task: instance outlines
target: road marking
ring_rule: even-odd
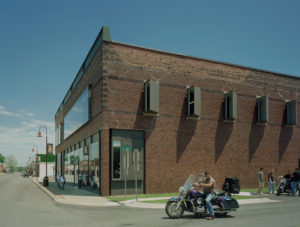
[[[62,199],[65,200],[65,197],[61,195],[57,195]]]

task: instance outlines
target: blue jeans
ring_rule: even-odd
[[[291,184],[291,188],[293,196],[296,196],[296,192],[298,189],[298,195],[300,195],[300,181],[292,181]]]
[[[274,194],[275,187],[275,183],[270,181],[268,181],[269,191],[270,195],[272,192]]]
[[[208,209],[209,215],[213,216],[214,214],[214,213],[213,207],[211,201],[214,197],[215,195],[211,193],[207,193],[209,194],[205,194],[206,208]]]

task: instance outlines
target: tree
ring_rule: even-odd
[[[11,172],[16,170],[17,165],[17,161],[14,157],[13,155],[9,155],[11,156],[6,156],[5,159],[6,160],[5,163],[6,163],[8,168]]]
[[[5,159],[5,158],[0,152],[0,163],[4,163]]]

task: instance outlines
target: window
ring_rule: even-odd
[[[237,94],[235,92],[231,91],[232,92],[225,93],[224,96],[224,117],[225,121],[232,121],[232,122],[236,120],[237,118]]]
[[[117,180],[121,179],[121,149],[120,151],[121,146],[121,142],[119,141],[113,141],[112,154],[112,178],[113,180]]]
[[[297,124],[297,104],[296,100],[291,100],[286,103],[286,123],[287,125],[291,125],[293,126]]]
[[[66,138],[76,131],[79,128],[85,123],[89,120],[89,88],[86,88],[82,94],[75,103],[67,114],[64,119],[64,137]]]
[[[201,92],[200,88],[194,86],[189,88],[188,87],[187,93],[188,91],[188,98],[187,115],[190,117],[195,117],[200,118],[201,114]]]
[[[62,135],[62,123],[61,123],[57,125],[55,129],[55,144],[56,146],[60,144],[61,143]]]
[[[269,98],[267,96],[264,96],[257,98],[257,122],[260,123],[268,123],[269,121]]]
[[[91,120],[92,118],[92,94],[91,85],[89,85],[88,96],[88,106],[89,104],[88,109],[88,119]]]
[[[144,112],[149,113],[158,114],[159,112],[159,83],[152,80],[148,80],[148,81],[144,83]]]

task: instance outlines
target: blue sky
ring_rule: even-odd
[[[5,155],[13,154],[17,159],[20,165],[24,165],[31,153],[32,145],[38,145],[40,152],[45,152],[45,138],[36,138],[39,126],[46,125],[49,131],[49,142],[54,143],[54,115],[66,92],[74,78],[98,33],[103,25],[110,26],[111,40],[162,50],[221,61],[299,76],[300,72],[300,1],[294,0],[253,0],[249,1],[231,0],[193,0],[184,1],[174,0],[129,1],[115,0],[110,1],[40,0],[1,0],[0,5],[0,152]]]

